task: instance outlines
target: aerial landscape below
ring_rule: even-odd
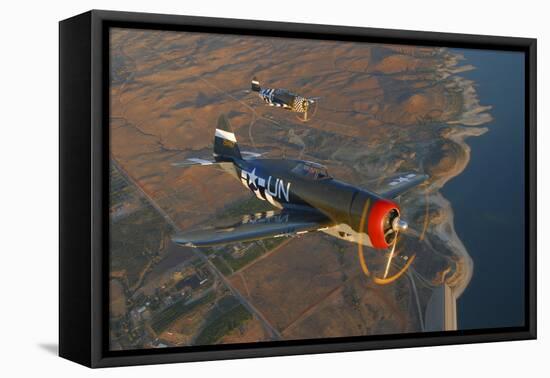
[[[119,350],[446,331],[460,330],[457,304],[472,279],[477,256],[456,232],[453,202],[442,193],[444,187],[468,168],[473,151],[468,141],[491,133],[496,126],[493,105],[478,94],[478,84],[466,75],[477,70],[461,52],[447,48],[114,28],[110,30],[110,202],[109,349]],[[392,193],[400,210],[391,227],[395,235],[382,250],[346,240],[342,233],[329,234],[322,219],[315,218],[314,226],[292,235],[280,235],[200,247],[181,236],[191,231],[223,226],[229,233],[246,214],[248,223],[276,223],[277,203],[242,187],[255,182],[254,171],[243,173],[236,179],[219,167],[208,166],[215,150],[215,133],[224,149],[237,146],[251,158],[315,162],[308,166],[316,175],[331,176],[349,185],[378,193]],[[277,179],[275,197],[288,202],[299,185]],[[419,179],[404,194],[388,191],[386,186]],[[183,167],[185,160],[198,163]],[[230,131],[220,130],[222,122]]]

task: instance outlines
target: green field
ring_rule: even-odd
[[[270,251],[274,249],[282,243],[289,239],[290,238],[284,237],[281,237],[277,238],[271,238],[262,240],[262,242],[264,246],[267,251]]]
[[[217,316],[210,320],[208,325],[204,328],[202,330],[195,340],[195,345],[207,345],[215,343],[225,335],[252,318],[252,314],[242,305],[238,304],[228,311]]]
[[[152,329],[158,334],[162,333],[165,329],[177,319],[182,316],[189,313],[198,307],[215,299],[215,292],[211,292],[206,295],[196,300],[191,303],[187,303],[188,299],[182,299],[175,303],[171,306],[155,314],[151,322]]]
[[[225,276],[231,275],[233,273],[232,272],[227,263],[219,256],[214,256],[211,261],[220,272]]]

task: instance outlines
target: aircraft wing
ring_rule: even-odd
[[[403,173],[393,177],[386,182],[383,186],[378,192],[382,197],[387,198],[395,198],[403,194],[409,190],[419,185],[425,181],[430,177],[425,174],[420,174],[411,172],[409,173]]]
[[[177,244],[195,247],[205,247],[238,242],[242,242],[279,237],[292,236],[318,230],[333,224],[329,218],[318,212],[281,210],[283,211],[272,211],[244,216],[241,221],[219,227],[209,227],[198,230],[183,232],[171,238]]]

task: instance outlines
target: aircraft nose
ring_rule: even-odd
[[[392,227],[393,230],[396,231],[404,231],[408,229],[408,223],[398,217],[396,217],[393,222]]]

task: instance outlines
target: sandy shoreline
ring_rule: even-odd
[[[445,220],[434,226],[431,232],[448,244],[459,259],[456,263],[456,268],[453,274],[445,278],[445,282],[451,289],[454,302],[458,299],[467,287],[473,275],[474,263],[464,245],[456,233],[454,225],[454,214],[451,204],[439,191],[451,179],[461,174],[468,165],[470,160],[471,148],[466,142],[466,137],[473,137],[482,135],[488,131],[488,127],[478,127],[491,121],[493,117],[487,112],[492,106],[481,106],[474,85],[473,81],[457,76],[451,77],[454,86],[463,94],[463,112],[458,119],[446,122],[451,128],[441,136],[445,139],[459,146],[465,155],[456,161],[454,167],[446,172],[448,173],[432,183],[433,190],[437,188],[437,195],[433,195],[430,200],[441,208],[445,209]],[[452,75],[474,69],[472,65],[457,66],[463,58],[460,54],[446,53],[450,55],[446,60],[448,66],[440,68],[442,76],[446,78]]]

